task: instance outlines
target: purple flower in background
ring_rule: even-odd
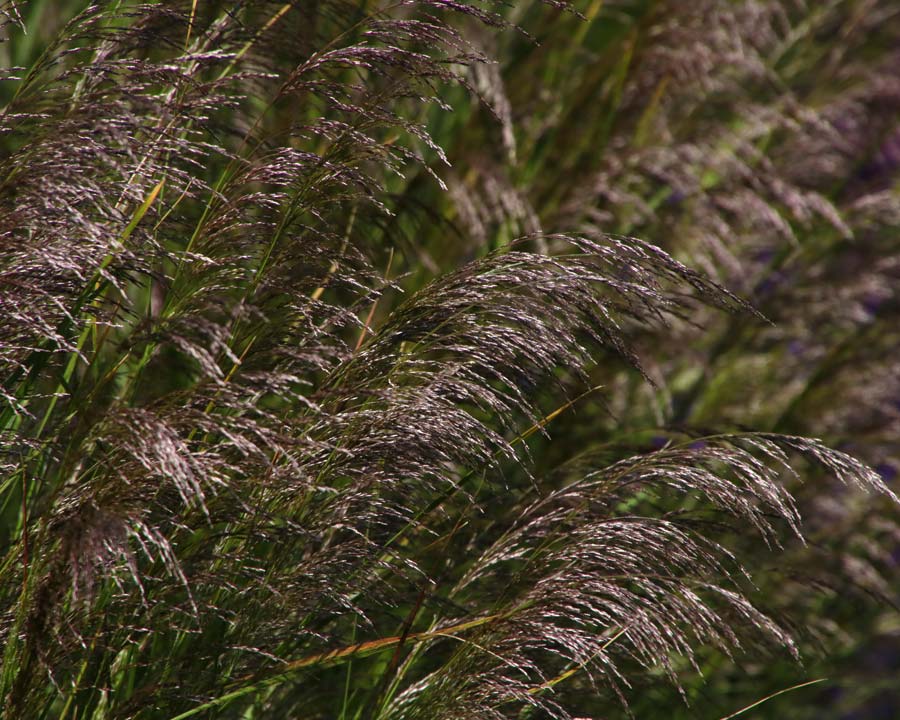
[[[678,188],[672,188],[670,193],[666,199],[664,204],[671,206],[676,206],[681,204],[686,199],[687,195],[684,191]]]
[[[884,295],[873,293],[867,293],[862,300],[862,306],[872,316],[876,315],[879,309],[884,305],[886,298]]]
[[[867,160],[858,170],[857,177],[864,182],[882,180],[888,180],[895,175],[900,168],[900,129],[887,137],[872,157]]]
[[[766,276],[757,286],[756,290],[756,294],[760,296],[769,295],[773,293],[784,283],[788,276],[784,272],[778,271],[774,271]]]
[[[798,339],[794,339],[789,342],[787,346],[788,353],[793,356],[797,357],[801,356],[805,352],[807,345]]]
[[[876,471],[886,483],[890,483],[896,479],[897,475],[897,469],[892,464],[886,463],[881,463],[875,466]]]

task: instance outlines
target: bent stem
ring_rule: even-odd
[[[270,686],[280,684],[289,680],[292,674],[311,667],[339,664],[343,661],[367,656],[393,648],[402,642],[414,644],[419,644],[483,626],[508,616],[508,614],[499,613],[486,616],[436,630],[408,634],[404,636],[393,636],[359,643],[327,652],[312,655],[287,663],[283,669],[270,677],[252,682],[217,698],[171,718],[170,720],[182,720],[221,706]],[[250,676],[237,680],[237,683],[251,681]]]

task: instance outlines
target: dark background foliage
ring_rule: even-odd
[[[623,0],[496,4],[448,1],[32,2],[4,3],[0,131],[0,615],[2,712],[8,718],[350,718],[730,717],[746,708],[753,717],[878,718],[900,715],[898,467],[900,227],[900,8],[891,0],[804,2]]]

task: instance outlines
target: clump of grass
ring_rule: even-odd
[[[689,337],[687,327],[720,314],[765,326],[749,304],[658,246],[568,217],[581,234],[548,235],[515,192],[524,236],[515,241],[472,221],[470,259],[435,274],[434,247],[416,235],[414,177],[429,175],[427,195],[443,183],[441,130],[432,117],[481,94],[498,112],[508,164],[494,176],[510,178],[517,166],[514,102],[492,85],[501,78],[480,46],[508,25],[501,7],[426,1],[380,6],[328,0],[318,3],[92,5],[74,16],[19,79],[0,119],[0,307],[3,554],[0,582],[4,651],[0,690],[8,717],[133,718],[288,716],[359,718],[507,717],[534,714],[568,717],[563,683],[573,683],[600,705],[607,696],[626,702],[634,680],[665,676],[676,685],[707,647],[739,660],[745,645],[796,647],[789,629],[765,612],[735,552],[740,544],[724,530],[735,522],[772,548],[802,525],[788,482],[812,465],[842,483],[891,494],[877,472],[819,441],[773,431],[689,434],[667,427],[656,450],[611,441],[603,454],[558,441],[554,425],[603,371],[610,381],[589,394],[618,403],[621,380],[648,389],[661,372],[648,338]],[[616,75],[596,131],[608,139],[627,74]],[[704,388],[698,384],[673,405],[691,408]],[[568,24],[565,6],[552,2],[541,9]],[[465,198],[451,176],[449,197]],[[433,227],[448,228],[439,206]]]

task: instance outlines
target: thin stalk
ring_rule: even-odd
[[[804,682],[781,690],[771,694],[731,714],[720,719],[721,720],[731,720],[760,705],[776,697],[786,693],[826,681],[828,678],[820,678],[815,680]]]
[[[403,641],[418,644],[481,627],[503,618],[504,614],[495,614],[471,620],[438,630],[413,633],[406,636],[394,636],[358,643],[331,651],[312,655],[287,663],[283,669],[271,676],[261,680],[253,680],[253,675],[238,679],[237,683],[250,682],[249,684],[229,692],[217,698],[171,718],[169,720],[182,720],[227,704],[239,698],[256,692],[273,684],[279,684],[288,680],[293,673],[312,667],[333,665],[358,657],[364,657],[391,649]]]

